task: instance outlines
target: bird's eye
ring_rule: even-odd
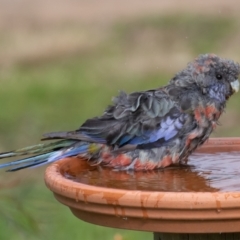
[[[219,80],[223,79],[222,78],[222,75],[220,74],[216,74],[216,78]]]

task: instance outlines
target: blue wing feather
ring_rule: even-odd
[[[151,91],[135,93],[129,95],[122,93],[114,100],[115,105],[109,107],[101,117],[99,117],[87,120],[77,131],[90,137],[100,143],[106,143],[110,145],[116,145],[121,147],[127,144],[137,145],[141,145],[159,142],[160,138],[162,143],[169,141],[178,135],[186,120],[185,117],[187,115],[180,110],[178,105],[170,99],[169,95],[162,88],[155,91]]]

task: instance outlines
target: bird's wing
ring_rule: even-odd
[[[167,92],[163,89],[153,90],[142,92],[137,92],[127,95],[126,93],[122,92],[113,100],[114,104],[108,107],[102,116],[87,120],[78,130],[70,132],[54,133],[46,134],[44,139],[63,138],[68,138],[100,143],[122,147],[126,145],[131,145],[138,146],[138,145],[151,147],[151,143],[157,143],[161,145],[176,137],[182,130],[187,120],[187,114],[183,113],[175,102],[171,100]]]

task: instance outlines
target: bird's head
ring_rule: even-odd
[[[203,94],[208,94],[209,97],[218,99],[224,101],[230,97],[233,93],[239,91],[239,84],[238,77],[240,73],[240,68],[239,64],[231,60],[225,59],[219,57],[214,54],[203,54],[205,55],[200,55],[192,62],[188,64],[187,68],[177,74],[175,78],[171,80],[175,85],[186,88],[197,88],[202,91]]]

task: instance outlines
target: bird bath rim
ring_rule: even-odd
[[[45,175],[45,180],[47,187],[51,190],[58,201],[69,207],[75,216],[85,221],[96,224],[111,227],[147,231],[177,233],[203,233],[232,232],[240,232],[240,192],[159,192],[135,190],[116,189],[93,186],[73,181],[64,177],[61,171],[74,165],[74,161],[81,161],[76,158],[67,158],[54,163],[47,168]],[[203,152],[226,151],[240,150],[240,138],[212,138],[200,148],[199,152]]]

